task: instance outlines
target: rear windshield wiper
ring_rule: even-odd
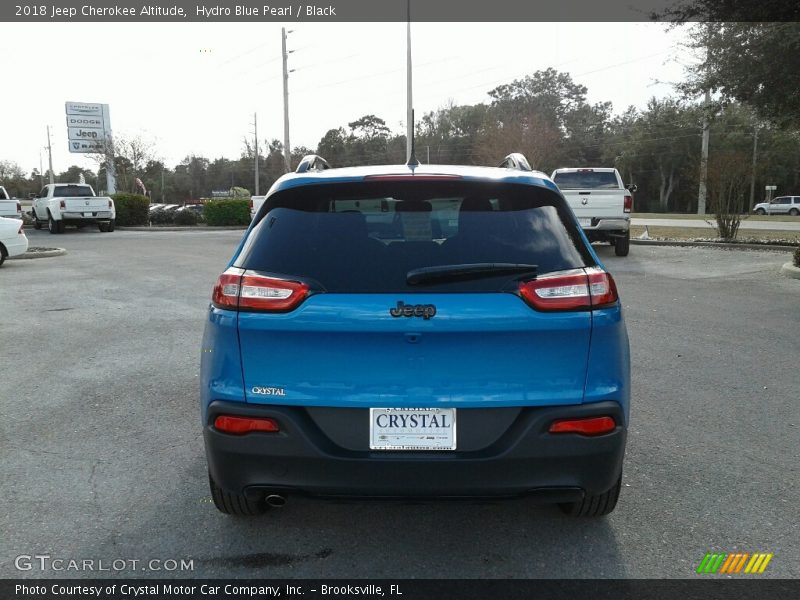
[[[522,274],[533,276],[537,273],[538,265],[528,264],[502,263],[470,263],[468,264],[460,264],[436,266],[413,269],[407,273],[406,280],[409,285],[417,285],[427,283],[477,279],[487,277],[493,277],[506,274]]]

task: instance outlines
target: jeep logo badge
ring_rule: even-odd
[[[584,205],[584,206],[588,204],[588,199],[585,198],[581,200],[582,205]]]
[[[396,307],[389,309],[389,312],[392,317],[422,317],[427,320],[436,315],[436,307],[432,304],[424,304],[410,305],[406,304],[402,301],[398,301]]]

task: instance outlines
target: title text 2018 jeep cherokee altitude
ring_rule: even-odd
[[[275,182],[230,263],[214,287],[204,335],[201,374],[201,409],[212,496],[218,509],[231,514],[257,514],[294,494],[373,497],[509,497],[531,495],[575,515],[604,515],[614,510],[619,492],[629,407],[629,344],[614,281],[602,266],[556,186],[543,173],[511,168],[436,166],[392,166],[331,169],[319,157],[307,157],[297,171]]]

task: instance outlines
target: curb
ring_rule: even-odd
[[[44,251],[38,252],[34,252],[28,251],[23,254],[8,258],[8,260],[23,259],[30,259],[45,258],[59,256],[66,254],[66,249],[62,248],[55,248]]]
[[[790,262],[783,264],[781,270],[781,274],[784,276],[795,279],[800,279],[800,267],[796,267]]]
[[[629,243],[637,245],[688,247],[695,246],[719,248],[734,249],[760,250],[765,251],[775,250],[780,251],[795,251],[799,246],[792,246],[773,244],[730,243],[718,242],[669,241],[653,240],[643,240],[631,239]]]

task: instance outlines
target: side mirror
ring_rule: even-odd
[[[637,189],[638,191],[638,187],[636,184],[632,183],[626,186],[626,188],[632,193],[636,193]]]

